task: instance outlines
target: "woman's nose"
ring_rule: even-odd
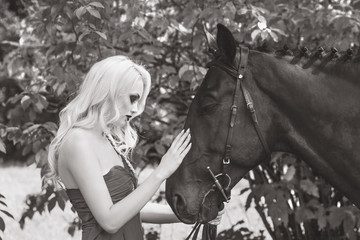
[[[135,103],[131,105],[131,109],[130,110],[133,115],[135,113],[138,112],[138,103]]]

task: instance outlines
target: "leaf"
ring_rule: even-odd
[[[261,31],[259,29],[255,29],[251,34],[252,41],[254,41],[258,35],[258,33],[259,35]]]
[[[99,36],[106,40],[107,40],[107,36],[103,33],[99,31],[95,31]]]
[[[327,221],[325,217],[326,216],[321,216],[319,217],[318,215],[317,222],[319,230],[321,230],[325,229],[326,225],[327,225]]]
[[[56,90],[56,93],[59,97],[61,95],[66,88],[66,82],[62,82],[64,83],[60,84]]]
[[[45,96],[44,96],[40,94],[36,97],[38,97],[38,101],[41,102],[41,103],[43,107],[43,108],[47,108],[49,104]]]
[[[5,224],[4,220],[0,217],[0,229],[3,233],[5,229]]]
[[[306,192],[307,194],[317,197],[319,197],[319,190],[317,186],[310,180],[308,179],[304,179],[306,180],[301,180],[300,183],[300,188]]]
[[[32,101],[29,95],[26,95],[22,97],[21,100],[21,105],[24,110],[26,110],[28,108]]]
[[[186,64],[182,66],[179,70],[178,74],[179,78],[182,78],[183,74],[190,69],[191,66],[187,64]]]
[[[171,23],[170,25],[177,30],[183,33],[191,33],[191,30],[186,28],[185,26],[178,22],[174,19],[170,19],[170,23]]]
[[[328,217],[328,221],[330,225],[331,228],[334,229],[338,227],[339,227],[346,217],[346,215],[343,209],[335,207],[330,208],[332,209]]]
[[[0,139],[0,152],[2,152],[6,154],[6,147],[2,139]],[[0,197],[1,199],[2,194]]]
[[[26,156],[28,154],[32,151],[32,145],[31,144],[27,144],[23,149],[22,152],[22,156]]]
[[[178,78],[180,77],[175,76],[171,76],[169,83],[169,85],[170,87],[175,88],[178,84],[180,79]]]
[[[285,36],[285,37],[289,35],[287,34],[283,31],[281,29],[275,28],[271,28],[272,31],[276,32],[281,35]]]
[[[289,183],[294,177],[296,172],[296,168],[293,166],[289,166],[287,169],[287,170],[284,176],[284,180],[288,181]]]
[[[285,227],[287,227],[289,219],[288,220],[289,216],[287,211],[281,208],[276,204],[270,204],[268,207],[268,213],[271,218],[272,219],[275,226],[279,226],[283,223]]]
[[[3,201],[0,200],[0,204],[1,204],[7,207],[7,204]]]
[[[267,22],[264,16],[260,15],[258,16],[257,17],[257,18],[260,23],[265,23],[263,24],[267,25]]]
[[[154,41],[153,40],[153,38],[149,32],[147,32],[144,28],[140,27],[135,27],[134,29],[136,33],[138,33],[141,37],[150,42]]]
[[[273,32],[269,29],[266,29],[267,31],[275,42],[279,42],[277,41],[279,40],[277,35],[275,35],[277,34]]]
[[[65,207],[65,202],[63,198],[61,198],[63,197],[58,195],[57,200],[59,206],[63,211]]]
[[[53,197],[53,198],[49,200],[48,207],[48,211],[51,212],[55,206],[57,198],[56,200],[56,197]]]
[[[104,8],[104,6],[99,2],[92,2],[90,3],[89,4],[89,5],[100,8]]]
[[[52,122],[47,122],[43,124],[43,127],[50,132],[55,136],[58,129],[58,125],[56,123]]]
[[[237,14],[240,15],[246,14],[249,10],[248,11],[247,7],[242,7],[244,8],[239,8],[241,9],[237,10]]]
[[[35,109],[36,111],[37,109],[37,112],[41,113],[45,107],[42,103],[41,101],[36,101],[35,105],[34,103]]]
[[[350,211],[346,211],[347,214],[345,215],[348,216],[344,219],[343,226],[344,230],[346,234],[349,238],[352,238],[353,236],[356,220],[356,218],[352,212]]]
[[[80,41],[92,31],[88,30],[85,30],[87,31],[82,32],[79,37],[78,40]]]
[[[68,233],[73,237],[76,229],[74,225],[71,225],[68,229]]]
[[[90,14],[91,15],[99,19],[101,19],[101,16],[98,10],[90,8],[86,8],[86,9]]]
[[[54,33],[54,32],[56,29],[56,25],[53,23],[50,22],[46,24],[46,29],[49,35],[55,34]]]
[[[164,146],[159,142],[155,142],[155,145],[154,145],[157,152],[161,155],[165,154],[166,150]]]
[[[86,10],[87,9],[83,6],[75,10],[75,15],[76,15],[78,19],[82,19],[80,18],[85,14]]]
[[[51,7],[51,11],[50,14],[53,20],[56,18],[64,5],[60,2],[60,4],[57,4]]]
[[[240,191],[240,195],[241,195],[250,190],[250,189],[251,188],[247,187],[245,188]]]
[[[252,203],[253,198],[255,201],[255,198],[253,192],[250,192],[250,193],[247,198],[245,205],[245,210],[247,211],[250,207]]]
[[[8,212],[4,210],[0,210],[2,212],[9,217],[13,219],[15,218],[12,216],[13,215]]]

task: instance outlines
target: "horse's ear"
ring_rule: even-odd
[[[236,52],[236,42],[231,32],[228,28],[221,24],[217,24],[217,30],[218,28],[217,35],[217,45],[222,54],[224,54],[231,64],[232,63],[234,59]]]
[[[206,39],[209,50],[209,52],[215,56],[216,56],[216,55],[218,51],[217,43],[216,42],[215,38],[211,33],[207,31],[205,24],[203,23],[202,25],[204,34],[205,34]]]

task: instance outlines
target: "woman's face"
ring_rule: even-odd
[[[118,124],[121,126],[125,125],[125,123],[135,116],[138,113],[139,109],[139,100],[143,93],[143,82],[139,79],[137,79],[131,88],[130,91],[125,94],[120,96],[117,100],[117,106],[119,107],[119,111],[121,115],[120,119]]]

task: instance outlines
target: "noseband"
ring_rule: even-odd
[[[227,176],[227,177],[231,183],[231,179],[228,173],[228,168],[231,162],[231,155],[232,145],[231,145],[237,112],[238,107],[237,105],[239,101],[241,91],[245,100],[247,108],[252,117],[252,121],[260,141],[266,153],[268,158],[270,159],[271,153],[269,147],[264,138],[260,130],[257,117],[252,98],[244,83],[246,78],[246,68],[248,60],[249,49],[245,47],[240,47],[236,49],[235,63],[232,65],[227,65],[217,59],[207,64],[208,67],[215,67],[219,68],[228,74],[236,79],[236,87],[234,93],[233,101],[231,107],[231,113],[229,126],[225,146],[225,150],[224,155],[222,161],[222,173],[215,176],[211,170],[209,166],[207,168],[211,175],[214,181],[216,186],[224,198],[224,201],[229,202],[231,196],[230,191],[230,183],[225,186],[221,185],[217,179],[217,176]],[[237,66],[236,68],[233,66]]]

